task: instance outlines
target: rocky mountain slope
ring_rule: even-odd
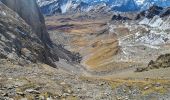
[[[0,23],[1,27],[0,28],[1,42],[0,46],[1,50],[1,59],[8,59],[13,61],[14,62],[22,63],[39,62],[46,62],[47,58],[42,54],[45,54],[46,50],[43,43],[41,41],[35,34],[31,29],[19,16],[19,15],[14,12],[1,3],[0,6],[1,11],[0,16]]]
[[[156,15],[160,17],[165,17],[170,15],[170,7],[165,8],[154,5],[154,6],[151,7],[147,10],[140,12],[136,18],[139,19],[142,17],[143,18],[149,18],[150,19],[156,16]]]
[[[43,53],[42,53],[45,59],[43,60],[47,63],[53,66],[55,66],[57,65],[53,63],[57,61],[58,61],[59,57],[60,58],[64,59],[68,61],[73,61],[77,62],[82,58],[77,56],[76,57],[76,53],[72,53],[61,47],[56,45],[57,44],[53,44],[46,29],[46,28],[43,15],[41,14],[39,9],[35,1],[35,0],[24,1],[22,0],[11,1],[7,0],[1,0],[5,5],[12,9],[19,14],[20,17],[29,25],[30,25],[33,31],[33,35],[37,35],[37,36],[41,41],[43,43],[43,47],[44,47],[46,51]]]
[[[169,0],[163,0],[165,1],[159,0],[125,0],[82,0],[48,0],[37,0],[38,3],[40,7],[42,12],[47,15],[55,14],[60,13],[74,13],[87,12],[91,11],[100,10],[101,8],[105,8],[105,12],[111,11],[125,12],[131,12],[145,10],[154,5],[160,6],[162,7],[166,7],[170,6],[170,4]]]
[[[68,14],[55,16],[46,16],[45,22],[34,0],[0,0],[4,3],[0,3],[0,73],[0,99],[5,100],[68,100],[147,100],[151,99],[166,100],[170,100],[170,75],[169,56],[170,46],[170,37],[169,33],[170,23],[169,8],[165,8],[154,6],[140,13],[107,13],[103,11],[107,8],[110,11],[108,6],[102,2],[102,6],[99,3],[97,10],[91,11],[87,13],[80,13],[73,15]],[[46,32],[45,23],[47,27],[49,34]],[[86,7],[90,7],[83,3],[82,3]],[[142,2],[138,3],[137,5],[142,4]],[[94,0],[92,3],[96,5]],[[106,1],[111,2],[112,0]],[[97,0],[96,2],[101,2]]]
[[[170,13],[169,12],[169,8],[164,8],[156,6],[152,6],[151,8],[138,14],[137,16],[137,20],[126,20],[126,22],[121,23],[120,21],[118,22],[116,22],[116,20],[115,19],[111,25],[112,29],[111,28],[112,32],[116,32],[116,33],[120,39],[119,40],[120,45],[122,49],[123,55],[122,57],[128,57],[127,59],[135,60],[139,57],[139,61],[142,61],[142,59],[148,60],[148,58],[153,57],[149,61],[154,58],[154,56],[162,54],[168,53],[169,45],[169,28],[170,26],[169,21],[169,17]],[[115,23],[118,23],[118,26],[115,24]],[[145,58],[140,58],[143,56]]]
[[[2,2],[7,6],[19,14],[20,17],[25,20],[28,25],[30,25],[33,30],[42,41],[46,43],[50,43],[51,42],[48,34],[46,30],[44,19],[42,14],[41,14],[39,9],[37,5],[35,0],[24,1],[22,0],[11,0],[13,1],[7,0],[1,0],[1,2]]]

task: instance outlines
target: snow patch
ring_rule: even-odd
[[[149,19],[148,18],[144,18],[143,20],[138,23],[141,25],[145,25],[149,23]]]
[[[7,15],[3,10],[1,13],[0,11],[0,15],[6,16]]]

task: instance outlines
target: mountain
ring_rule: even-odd
[[[149,18],[150,19],[156,16],[162,17],[167,16],[169,16],[170,14],[170,7],[165,8],[154,5],[154,6],[151,7],[147,10],[140,12],[137,16],[137,18],[141,18],[141,17],[145,18]]]
[[[71,61],[77,61],[77,56],[74,56],[74,54],[57,45],[52,42],[46,29],[44,18],[40,11],[37,4],[35,0],[1,0],[0,3],[1,3],[3,7],[5,3],[6,8],[2,7],[5,9],[9,9],[5,12],[1,11],[2,16],[1,20],[2,20],[2,25],[3,25],[0,30],[2,33],[2,38],[6,39],[5,40],[1,40],[2,44],[6,44],[8,46],[2,45],[1,44],[1,48],[3,57],[8,58],[9,55],[12,56],[17,56],[17,59],[23,58],[21,53],[23,49],[30,56],[23,59],[27,60],[30,59],[34,62],[38,62],[37,61],[45,63],[50,65],[54,67],[57,65],[53,62],[59,61],[59,57],[66,60]],[[6,20],[2,19],[4,18],[3,16],[9,16]],[[25,20],[25,24],[20,25],[19,23],[23,23]],[[8,14],[8,13],[13,15],[5,15]],[[22,19],[20,20],[18,22],[18,19]],[[11,55],[10,54],[13,54],[14,51],[14,55]],[[9,21],[12,20],[12,22]]]
[[[133,11],[138,11],[140,9],[136,2],[133,0],[115,0],[112,4],[112,9],[116,11],[124,12]]]
[[[139,9],[144,10],[149,9],[151,6],[156,5],[162,7],[169,7],[170,5],[170,1],[168,0],[145,0],[141,6],[141,8]]]
[[[95,11],[98,7],[99,6],[110,8],[110,9],[120,11],[134,11],[139,9],[136,3],[132,0],[121,0],[123,1],[118,0],[112,1],[114,0],[83,0],[85,1],[79,0],[48,0],[50,1],[43,0],[39,0],[37,1],[40,7],[42,12],[45,14],[49,15],[51,14],[58,13],[75,12],[82,12]],[[129,5],[131,6],[129,9]]]
[[[112,18],[112,21],[114,22],[111,23],[112,31],[116,33],[119,39],[120,47],[122,51],[122,52],[120,55],[122,56],[121,60],[131,59],[133,61],[140,62],[144,61],[145,63],[146,59],[150,59],[147,61],[154,60],[159,56],[159,55],[168,53],[170,52],[165,50],[169,50],[170,37],[169,33],[170,23],[170,9],[169,7],[165,8],[154,5],[148,9],[144,11],[143,11],[136,15],[138,17],[134,20],[135,19],[128,19],[122,15],[116,16],[115,14]],[[166,65],[166,60],[162,63],[165,63]],[[144,69],[138,69],[138,71],[142,70]],[[118,20],[118,18],[120,19],[122,20]],[[152,64],[153,66],[155,65],[153,64]],[[130,18],[132,17],[127,17]]]
[[[39,62],[50,63],[52,62],[48,62],[50,57],[47,53],[46,54],[47,50],[42,42],[39,38],[27,23],[15,12],[10,9],[6,6],[0,2],[0,11],[1,9],[0,16],[0,52],[0,59],[7,59],[17,64],[18,61],[18,63],[23,65],[28,64],[32,62],[34,63]]]
[[[37,0],[38,3],[42,12],[47,15],[49,15],[59,13],[66,13],[71,12],[69,13],[77,12],[81,12],[96,11],[96,6],[102,5],[104,8],[104,5],[107,9],[106,10],[107,13],[109,7],[112,11],[125,12],[129,12],[145,10],[154,5],[160,6],[162,7],[166,7],[170,6],[170,1],[168,0],[47,0]]]
[[[35,1],[36,0],[30,0],[26,1],[22,0],[11,0],[13,1],[7,0],[0,0],[1,1],[7,6],[19,14],[22,18],[23,19],[27,22],[26,23],[30,25],[33,30],[38,36],[42,41],[50,43],[51,42],[48,34],[46,30],[45,23],[43,16],[40,11]],[[22,3],[22,5],[19,4]]]

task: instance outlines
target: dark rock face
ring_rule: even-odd
[[[145,13],[147,18],[152,18],[156,15],[159,15],[160,13],[163,9],[162,7],[154,6],[153,6],[149,8],[147,13],[146,11]]]
[[[156,60],[156,61],[151,60],[146,68],[137,68],[136,71],[137,72],[149,71],[149,70],[162,68],[166,68],[170,67],[170,54],[163,54],[165,55],[160,55]]]
[[[42,62],[52,65],[52,60],[55,60],[49,55],[47,55],[47,50],[42,42],[39,38],[25,22],[22,18],[18,17],[20,16],[8,8],[3,4],[0,2],[0,42],[0,59],[9,59],[9,60],[14,62],[17,63],[17,62],[24,65],[24,64],[33,62],[34,63],[38,62]]]
[[[10,12],[7,11],[6,13],[15,13],[8,9],[11,8],[16,13],[10,16],[13,16],[15,20],[19,19],[17,18],[22,19],[31,27],[31,31],[32,32],[28,31],[25,32],[24,28],[26,27],[22,26],[23,27],[20,26],[18,27],[15,21],[13,24],[7,24],[10,22],[5,22],[7,23],[2,22],[2,26],[3,25],[5,24],[6,25],[4,29],[1,29],[1,33],[5,36],[9,36],[10,37],[14,35],[11,35],[16,33],[13,31],[11,33],[11,34],[6,33],[8,27],[15,28],[11,30],[15,30],[16,30],[20,33],[17,34],[20,34],[25,35],[26,32],[31,36],[27,36],[27,33],[26,35],[26,37],[20,38],[20,35],[15,35],[15,37],[18,37],[17,40],[13,41],[13,39],[11,38],[7,38],[6,41],[12,41],[14,42],[8,43],[3,43],[5,44],[0,47],[4,49],[3,50],[1,50],[5,52],[0,55],[4,58],[8,58],[8,55],[7,51],[8,51],[12,52],[10,47],[11,45],[15,45],[16,50],[15,51],[15,55],[17,56],[17,60],[18,59],[23,57],[18,55],[24,55],[29,56],[29,59],[27,57],[23,59],[25,59],[29,60],[31,58],[31,62],[35,62],[38,61],[43,62],[49,65],[56,67],[55,63],[54,62],[59,60],[59,57],[68,61],[78,61],[76,60],[80,58],[75,58],[75,54],[72,53],[68,51],[63,48],[62,49],[58,46],[52,43],[50,39],[49,35],[46,30],[44,18],[39,9],[37,5],[35,0],[0,0],[3,4],[1,5],[5,4],[7,7],[6,7]],[[32,45],[37,41],[40,47],[39,47]],[[8,18],[9,21],[13,18]],[[17,23],[20,24],[20,19]],[[1,18],[1,19],[3,22],[3,18]],[[6,46],[7,44],[7,48],[4,48]],[[11,57],[12,59],[16,57]],[[7,53],[7,54],[4,55],[4,53]],[[14,16],[17,15],[17,17]],[[16,25],[12,25],[14,24],[16,24]],[[21,41],[24,40],[26,40],[25,41]],[[29,39],[27,40],[24,39]],[[34,56],[31,55],[33,54]]]
[[[150,69],[155,68],[165,68],[170,67],[170,54],[166,54],[164,55],[160,55],[157,59],[156,61],[151,61],[148,65],[148,66]]]
[[[136,19],[139,19],[144,17],[148,18],[152,18],[157,15],[157,16],[164,17],[170,15],[170,7],[166,8],[160,7],[155,5],[151,7],[147,10],[143,11],[137,15]]]
[[[122,16],[120,14],[118,15],[114,15],[112,16],[112,20],[130,20],[130,18]]]
[[[169,7],[165,9],[160,16],[160,17],[164,17],[170,15],[170,7]]]
[[[36,0],[1,0],[4,4],[19,14],[21,18],[25,20],[28,25],[30,25],[33,30],[43,42],[47,43],[51,43],[51,41],[49,37],[49,35],[46,30],[44,18],[42,14],[41,14],[37,4],[36,5]]]

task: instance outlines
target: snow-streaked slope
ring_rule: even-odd
[[[119,57],[121,58],[119,59],[125,61],[129,60],[142,62],[141,61],[147,62],[147,59],[153,59],[159,55],[161,54],[168,53],[170,49],[170,45],[169,47],[170,41],[170,12],[167,12],[170,9],[168,8],[160,8],[163,10],[158,10],[157,14],[155,14],[154,13],[153,7],[152,7],[148,10],[144,12],[147,12],[147,15],[151,15],[154,14],[152,17],[150,17],[144,16],[137,20],[128,20],[122,23],[120,22],[117,23],[117,21],[112,22],[110,26],[110,31],[116,33],[118,37],[119,43],[121,50]],[[157,9],[157,7],[155,8],[154,6],[154,9]]]
[[[138,11],[140,9],[138,5],[135,1],[136,0],[115,0],[112,5],[112,9],[118,11],[123,12],[134,11]]]
[[[69,12],[84,12],[92,10],[90,9],[95,9],[96,5],[101,5],[105,4],[107,6],[111,9],[117,11],[123,12],[136,11],[145,10],[154,5],[157,5],[162,7],[166,7],[170,6],[170,0],[37,0],[38,3],[41,9],[44,14],[64,13]]]
[[[167,18],[163,20],[163,18],[161,18],[158,16],[154,16],[153,19],[144,18],[143,20],[138,23],[142,25],[147,25],[153,28],[156,28],[162,30],[166,30],[170,29],[170,17]]]
[[[169,7],[170,5],[170,0],[147,0],[143,1],[143,4],[141,4],[141,10],[145,10],[154,5],[156,5],[162,7]]]
[[[138,10],[138,4],[133,0],[47,0],[49,1],[45,0],[37,0],[38,3],[41,9],[44,14],[63,13],[70,12],[83,12],[92,10],[96,9],[96,5],[106,5],[108,9],[109,8],[117,11],[133,11]],[[60,11],[62,12],[59,12]]]
[[[145,0],[136,0],[136,2],[138,5],[142,5],[143,4]]]

